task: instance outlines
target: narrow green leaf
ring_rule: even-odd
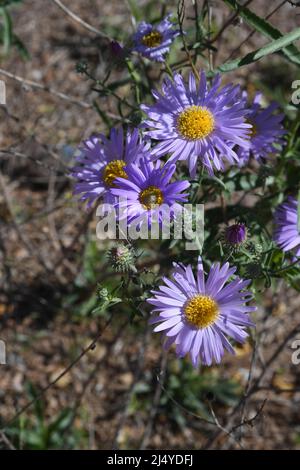
[[[17,48],[22,59],[27,60],[30,58],[30,54],[28,50],[24,44],[21,40],[17,35],[13,34],[13,45]]]
[[[212,176],[214,177],[206,178],[208,177],[203,177],[203,180],[207,180],[209,179],[214,181],[218,184],[225,190],[227,189],[225,183],[221,180],[223,179],[221,179],[216,176]]]
[[[223,0],[225,4],[234,10],[234,11],[239,12],[239,16],[243,18],[248,24],[254,28],[259,32],[267,37],[275,40],[284,37],[282,33],[266,20],[258,16],[253,12],[247,8],[239,4],[239,2],[235,0]],[[292,62],[300,65],[300,52],[297,47],[292,44],[282,49],[283,54]]]
[[[0,0],[0,7],[4,7],[9,6],[12,4],[16,3],[20,3],[24,0]]]
[[[298,193],[298,209],[297,216],[298,214],[297,223],[298,231],[300,234],[300,190]]]
[[[268,55],[272,54],[281,50],[285,47],[291,44],[300,38],[300,28],[297,28],[282,37],[276,40],[270,42],[266,45],[259,49],[255,50],[241,58],[231,61],[225,63],[219,67],[218,67],[217,71],[224,73],[231,71],[243,66],[248,65]]]
[[[0,8],[0,13],[3,18],[3,39],[4,55],[8,54],[11,47],[13,38],[12,27],[12,23],[11,18],[6,8]]]
[[[94,100],[93,103],[94,108],[95,108],[99,115],[107,126],[109,127],[113,126],[112,125],[110,118],[107,116],[106,112],[101,109],[96,100]]]
[[[136,19],[134,20],[140,21],[141,19],[141,9],[138,5],[136,0],[127,0],[127,4],[128,3],[132,16]]]

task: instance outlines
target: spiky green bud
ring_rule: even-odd
[[[122,273],[132,271],[136,272],[136,269],[134,265],[136,256],[133,248],[129,245],[122,244],[118,244],[110,249],[108,252],[108,259],[112,268],[117,272],[121,272]]]

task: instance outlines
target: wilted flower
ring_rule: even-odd
[[[118,41],[112,40],[109,45],[110,49],[110,50],[112,54],[115,58],[122,58],[124,54],[124,49]]]
[[[164,347],[168,348],[175,342],[177,356],[182,357],[189,353],[194,367],[198,365],[200,360],[204,365],[210,365],[214,362],[219,363],[224,353],[224,348],[234,355],[234,350],[226,336],[230,337],[242,344],[248,335],[244,328],[254,325],[247,313],[253,311],[257,308],[246,304],[252,297],[251,292],[242,290],[249,285],[250,280],[243,280],[237,277],[225,286],[225,284],[234,273],[236,268],[230,268],[228,262],[222,266],[218,263],[212,265],[206,282],[201,259],[199,257],[197,275],[195,280],[191,265],[186,266],[179,264],[175,264],[172,279],[162,278],[166,286],[160,286],[158,291],[152,291],[154,296],[146,301],[155,307],[152,313],[159,313],[150,320],[150,324],[161,323],[154,328],[155,332],[164,331],[166,339]]]
[[[190,73],[188,86],[186,86],[180,74],[174,74],[174,82],[167,78],[162,87],[162,94],[152,91],[157,102],[153,105],[142,105],[142,109],[148,116],[143,126],[150,129],[146,132],[151,138],[160,141],[153,150],[153,154],[158,158],[169,153],[171,154],[170,162],[187,159],[191,176],[195,177],[198,159],[206,167],[210,174],[213,174],[213,169],[224,170],[224,160],[232,164],[239,162],[239,157],[233,147],[236,145],[249,147],[249,133],[252,125],[245,122],[245,100],[243,100],[238,86],[228,85],[219,90],[221,79],[219,75],[214,78],[211,88],[207,86],[205,73],[201,72],[201,83],[197,84],[194,75]]]
[[[108,53],[109,51],[109,61],[116,64],[117,65],[121,65],[125,60],[128,50],[122,45],[117,41],[114,40],[109,43]]]

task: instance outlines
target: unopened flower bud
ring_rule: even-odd
[[[117,272],[121,272],[136,271],[134,264],[135,260],[135,254],[133,248],[130,246],[122,244],[113,247],[109,250],[108,254],[108,258],[111,265],[113,269]]]

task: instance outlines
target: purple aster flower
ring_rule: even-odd
[[[296,256],[300,256],[300,236],[298,216],[298,202],[296,198],[289,196],[287,200],[276,209],[274,221],[275,221],[274,240],[283,251],[286,252],[290,250],[294,250]]]
[[[264,108],[260,105],[262,97],[262,93],[257,93],[255,97],[252,105],[248,110],[246,117],[246,121],[253,126],[250,132],[250,145],[248,149],[242,147],[238,149],[238,154],[240,158],[240,166],[243,166],[247,164],[251,155],[258,161],[261,161],[266,158],[272,153],[277,152],[276,145],[283,145],[285,141],[281,138],[286,132],[281,124],[285,114],[273,114],[278,108],[278,104],[275,102],[271,103],[268,107]],[[244,93],[245,100],[248,94]]]
[[[230,245],[234,247],[235,246],[243,244],[246,241],[247,237],[247,229],[245,224],[241,223],[236,223],[226,227],[224,234],[225,242]]]
[[[140,226],[147,223],[149,228],[153,221],[161,223],[168,220],[173,217],[177,210],[181,209],[179,202],[186,202],[189,194],[181,192],[187,189],[190,185],[189,181],[170,182],[171,179],[176,169],[176,165],[164,165],[161,169],[161,161],[154,162],[144,159],[137,164],[134,163],[126,167],[127,179],[121,178],[116,179],[117,187],[111,189],[112,194],[118,197],[118,201],[116,204],[119,210],[119,215],[120,219],[127,218],[127,223],[129,224],[134,221],[138,222]]]
[[[169,52],[169,49],[175,37],[180,34],[179,30],[174,30],[174,24],[168,20],[172,15],[170,14],[156,25],[149,24],[145,22],[141,22],[138,26],[137,32],[134,34],[133,38],[134,46],[132,50],[138,52],[146,58],[159,62],[163,62],[165,59],[165,54]]]
[[[163,278],[165,286],[160,286],[158,291],[152,291],[154,296],[146,301],[155,307],[153,311],[159,315],[150,319],[150,324],[161,323],[154,328],[155,332],[164,331],[166,340],[164,346],[167,350],[174,342],[176,346],[176,352],[179,357],[183,357],[189,352],[194,367],[198,367],[199,361],[206,365],[210,365],[214,362],[219,363],[224,353],[224,348],[234,355],[234,350],[226,336],[232,337],[235,342],[243,343],[248,335],[244,328],[254,325],[247,313],[257,309],[246,304],[252,297],[251,292],[242,290],[249,285],[250,280],[243,280],[238,277],[224,285],[235,272],[236,268],[230,268],[228,262],[221,267],[218,262],[211,267],[207,280],[205,281],[201,258],[199,258],[196,280],[190,265],[186,266],[179,264],[174,264],[173,279]]]
[[[103,196],[105,202],[113,202],[114,199],[111,194],[110,189],[115,186],[115,181],[117,177],[127,178],[126,169],[126,165],[138,161],[142,158],[150,158],[149,149],[149,143],[145,144],[141,139],[137,129],[130,131],[124,136],[123,129],[112,128],[109,139],[101,134],[91,137],[82,143],[84,144],[79,148],[80,152],[76,165],[72,170],[71,174],[77,180],[73,194],[80,194],[82,201],[88,200],[87,206],[90,207],[99,197]]]
[[[188,86],[186,86],[180,74],[174,74],[174,82],[167,78],[162,87],[162,94],[153,90],[153,95],[157,101],[154,105],[143,105],[142,108],[149,117],[142,126],[150,128],[147,133],[151,138],[159,141],[153,152],[157,158],[168,153],[172,153],[170,161],[187,160],[189,165],[191,176],[195,176],[198,158],[212,175],[214,166],[218,170],[224,170],[224,159],[232,164],[239,160],[237,153],[233,150],[234,145],[249,147],[249,132],[251,125],[245,122],[245,101],[242,97],[238,86],[228,85],[219,90],[221,78],[217,75],[213,81],[210,90],[207,85],[205,73],[202,71],[199,85],[197,85],[194,75],[190,73]]]

